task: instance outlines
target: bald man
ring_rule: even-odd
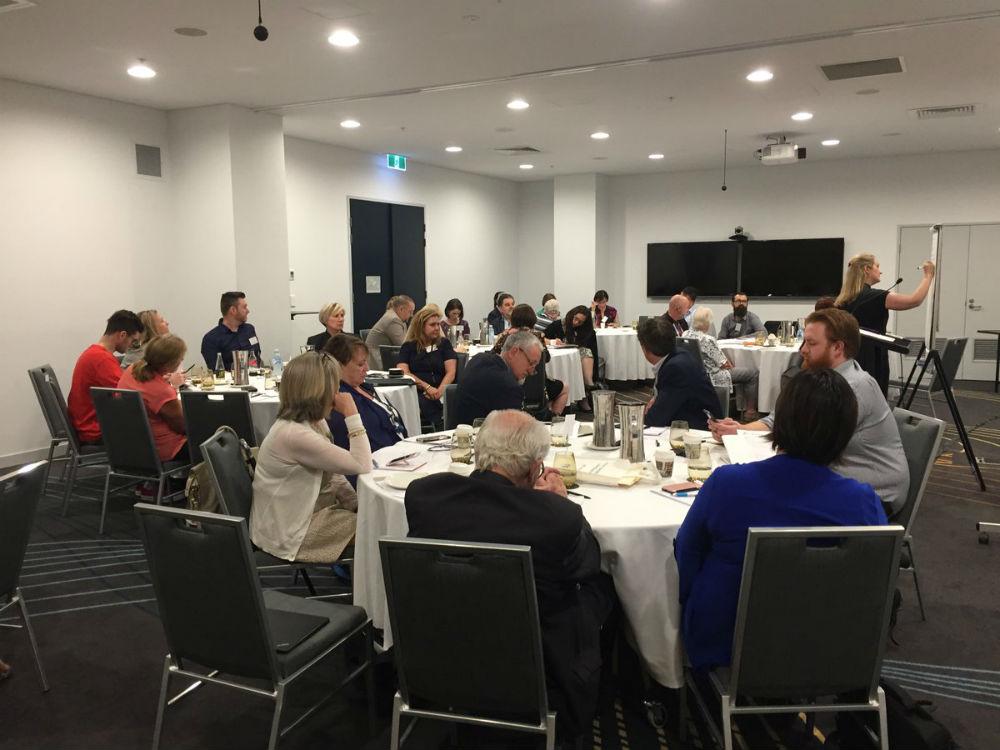
[[[685,318],[692,304],[690,299],[682,294],[677,294],[670,298],[667,311],[664,316],[671,324],[677,336],[682,336],[689,326]]]

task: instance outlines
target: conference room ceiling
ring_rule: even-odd
[[[575,172],[636,173],[721,167],[723,130],[729,128],[729,166],[749,166],[767,134],[782,134],[809,151],[808,161],[1000,147],[1000,87],[996,86],[1000,27],[1000,3],[975,0],[844,0],[828,3],[784,0],[263,0],[263,17],[271,37],[263,44],[252,37],[257,8],[253,0],[33,0],[34,6],[0,13],[0,77],[164,109],[230,103],[283,115],[286,134],[366,151],[402,153],[415,162],[524,181]],[[828,82],[819,66],[890,57],[903,58],[903,73]],[[912,109],[974,103],[976,115],[918,120]],[[326,38],[336,28],[350,28],[360,39],[360,45],[345,50],[329,45]],[[141,57],[158,72],[154,79],[137,81],[124,72]],[[752,84],[744,76],[762,66],[775,73],[771,82]],[[495,149],[523,146],[540,149],[531,156],[507,156]],[[178,26],[204,29],[208,35],[190,38],[173,32]],[[514,112],[504,105],[517,96],[529,102],[531,108]],[[814,113],[812,120],[794,123],[789,117],[800,110]],[[339,126],[345,118],[362,124],[351,131]],[[840,139],[837,147],[821,147],[821,139]],[[610,132],[607,140],[591,140],[594,131]],[[447,145],[462,146],[462,153],[445,153]]]

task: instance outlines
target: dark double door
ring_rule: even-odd
[[[413,297],[417,310],[426,304],[425,260],[425,231],[423,207],[394,204],[350,198],[353,313],[353,324],[356,331],[371,327],[384,313],[389,298],[400,293]]]

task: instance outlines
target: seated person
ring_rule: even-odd
[[[594,296],[590,309],[594,327],[599,328],[618,326],[618,313],[616,309],[608,304],[609,297],[607,291],[602,289],[597,291]]]
[[[551,300],[556,300],[556,295],[551,292],[546,292],[542,298],[541,307],[535,310],[537,317],[541,318],[545,316],[545,304]]]
[[[130,347],[123,357],[120,364],[123,370],[142,358],[145,346],[153,337],[170,333],[169,323],[156,309],[139,311],[138,316],[143,325],[144,330],[140,339]],[[183,372],[173,373],[170,380],[172,385],[177,386],[184,382]]]
[[[318,314],[319,322],[324,326],[325,330],[307,339],[307,346],[318,351],[322,350],[331,337],[345,332],[344,327],[346,311],[344,307],[338,303],[332,302],[323,306]]]
[[[253,499],[249,527],[253,542],[268,553],[286,560],[323,563],[334,563],[355,537],[357,495],[344,476],[367,473],[372,470],[371,452],[364,425],[351,395],[339,391],[339,366],[332,356],[311,350],[294,358],[285,366],[280,391],[278,416],[259,448],[253,483]],[[345,419],[350,445],[349,452],[332,443],[326,421],[332,405]]]
[[[201,353],[208,369],[215,369],[217,357],[221,354],[225,369],[232,370],[232,352],[236,350],[243,351],[250,350],[259,363],[261,362],[261,346],[253,325],[247,322],[249,310],[245,295],[241,290],[222,293],[220,300],[220,308],[222,315],[217,326],[206,333],[202,339]]]
[[[458,423],[471,425],[475,419],[485,417],[494,410],[522,409],[524,397],[522,386],[528,374],[533,373],[542,362],[544,346],[532,332],[519,331],[505,338],[502,353],[485,352],[470,358],[455,392],[455,408]]]
[[[168,379],[179,369],[186,353],[186,344],[177,336],[167,334],[155,337],[145,346],[144,357],[123,372],[117,384],[117,388],[139,391],[145,406],[155,446],[161,462],[176,460],[188,461],[186,426],[177,392]]]
[[[704,483],[677,534],[675,549],[679,575],[682,612],[681,635],[687,655],[695,671],[729,666],[748,527],[768,527],[881,525],[887,523],[878,496],[870,486],[839,475],[829,468],[848,444],[857,422],[857,402],[847,381],[832,369],[819,369],[802,372],[780,393],[776,407],[772,441],[779,454],[763,461],[718,467]]]
[[[558,300],[553,297],[544,303],[541,314],[536,314],[537,319],[535,330],[544,334],[550,325],[555,321],[561,320],[560,305]]]
[[[444,471],[415,481],[406,489],[405,504],[410,537],[531,546],[549,702],[556,714],[560,733],[567,739],[589,731],[596,711],[601,661],[600,631],[614,604],[614,590],[609,577],[600,570],[601,549],[579,506],[569,501],[557,470],[543,468],[543,460],[549,449],[549,436],[545,426],[520,411],[495,411],[487,417],[476,439],[476,469],[468,478]]]
[[[487,320],[492,328],[495,335],[498,335],[511,326],[510,317],[512,311],[515,304],[514,296],[504,292],[498,292],[495,296],[495,302],[494,307],[487,316]]]
[[[365,341],[369,351],[369,362],[372,369],[379,370],[383,369],[381,357],[380,346],[401,346],[405,338],[407,329],[407,323],[414,313],[415,303],[408,295],[398,295],[390,298],[387,303],[386,311],[370,330]]]
[[[592,390],[594,386],[594,371],[598,354],[596,333],[589,309],[582,305],[573,308],[568,312],[562,322],[563,334],[563,341],[567,344],[578,345],[584,383],[587,390]],[[591,410],[588,401],[585,397],[576,404],[581,411],[587,412]]]
[[[759,331],[764,331],[765,327],[759,317],[754,313],[748,311],[748,296],[741,292],[735,292],[731,297],[733,312],[724,316],[719,329],[719,339],[732,339],[752,335]]]
[[[818,298],[813,309],[817,311],[819,310],[832,308],[836,307],[836,299],[831,296],[823,296]]]
[[[639,324],[637,335],[644,357],[653,367],[655,375],[653,399],[647,404],[645,425],[661,427],[668,426],[675,420],[686,420],[691,428],[705,430],[708,426],[706,410],[717,418],[720,414],[720,405],[713,386],[704,369],[688,352],[675,349],[675,336],[673,324],[663,316],[647,319]]]
[[[681,291],[681,295],[687,298],[691,305],[685,315],[684,319],[688,326],[688,331],[693,325],[693,319],[696,312],[702,308],[695,304],[699,294],[698,288],[691,286],[687,286]],[[710,322],[707,333],[716,339],[716,330],[713,322]]]
[[[445,314],[441,323],[442,331],[446,336],[452,326],[458,326],[459,330],[458,333],[459,337],[470,337],[471,333],[469,324],[464,318],[464,307],[459,299],[454,298],[447,301],[444,312]]]
[[[854,358],[860,347],[860,334],[857,320],[847,312],[837,309],[824,309],[810,314],[805,320],[804,337],[800,351],[803,370],[830,368],[842,375],[853,390],[858,404],[858,414],[853,436],[840,457],[831,467],[836,472],[872,486],[882,499],[889,517],[905,505],[909,487],[909,471],[895,419],[875,379],[863,370]],[[715,421],[709,427],[717,437],[734,433],[738,428],[752,430],[772,430],[774,417],[770,416],[743,426],[731,419]]]
[[[676,336],[681,336],[689,327],[686,317],[692,305],[691,299],[682,294],[677,294],[672,296],[668,304],[668,309],[664,316],[671,325],[674,330]]]
[[[492,350],[496,354],[502,353],[504,341],[512,333],[521,330],[533,332],[543,344],[543,366],[551,360],[548,350],[544,346],[544,339],[541,333],[536,330],[537,316],[529,305],[522,303],[514,307],[511,313],[511,327],[498,337]],[[545,377],[546,398],[551,412],[557,415],[562,415],[568,400],[568,389],[561,381]]]
[[[457,365],[457,356],[450,342],[442,334],[440,309],[435,305],[428,305],[416,313],[411,319],[405,340],[400,349],[397,367],[416,382],[419,395],[418,399],[422,421],[433,423],[435,429],[443,429],[443,396],[446,386],[454,381]]]
[[[713,314],[710,308],[699,307],[692,320],[692,328],[685,332],[684,337],[698,340],[703,363],[713,385],[726,387],[731,393],[736,388],[737,408],[744,414],[744,418],[755,419],[758,415],[756,411],[758,389],[759,371],[753,368],[736,368],[720,349],[716,339],[708,333],[712,325]]]
[[[322,350],[334,357],[340,365],[340,381],[339,392],[349,394],[353,399],[367,433],[370,447],[372,452],[394,444],[408,436],[402,417],[396,408],[387,400],[379,394],[376,388],[365,383],[368,361],[368,349],[361,339],[349,334],[339,334],[330,338]],[[334,443],[346,450],[351,449],[345,417],[338,411],[333,411],[327,419]]]
[[[144,330],[143,324],[134,312],[126,310],[118,310],[109,317],[104,334],[81,354],[74,367],[69,395],[67,401],[67,408],[71,424],[82,444],[100,444],[102,436],[90,392],[91,387],[117,388],[122,373],[120,365],[113,353],[124,354],[139,340]]]

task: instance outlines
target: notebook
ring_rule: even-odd
[[[266,610],[272,637],[278,653],[288,653],[327,624],[329,623],[329,618],[319,616],[273,609]]]

